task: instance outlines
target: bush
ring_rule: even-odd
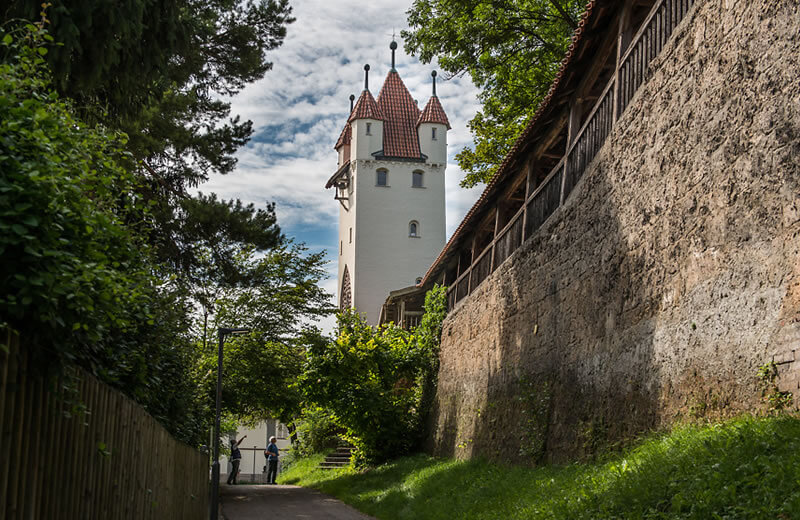
[[[86,124],[74,116],[72,106],[53,92],[44,58],[50,38],[41,26],[29,25],[12,33],[0,33],[0,285],[0,325],[16,331],[41,370],[55,372],[65,364],[76,363],[134,398],[181,440],[196,444],[203,441],[206,429],[193,401],[196,386],[188,373],[193,362],[188,331],[190,311],[182,290],[156,276],[161,269],[153,260],[143,230],[151,217],[143,198],[133,160],[125,150],[126,136]]]
[[[354,455],[357,464],[378,462],[407,453],[418,447],[423,437],[423,427],[435,386],[435,379],[438,368],[438,346],[444,311],[445,288],[436,287],[426,295],[426,313],[419,327],[412,333],[391,324],[373,328],[354,312],[345,312],[339,315],[339,335],[335,342],[316,346],[309,350],[307,366],[301,384],[308,400],[332,411],[336,421],[346,428],[346,437],[356,448]]]
[[[300,418],[295,423],[299,440],[295,448],[299,456],[306,457],[316,453],[322,453],[336,448],[346,430],[336,423],[331,412],[317,406],[312,405],[304,410]]]
[[[153,319],[148,312],[150,293],[144,288],[153,286],[144,245],[125,221],[138,214],[134,177],[122,164],[129,160],[123,136],[87,126],[72,116],[69,106],[50,89],[43,57],[47,50],[40,43],[46,34],[32,25],[15,40],[10,33],[1,36],[7,62],[0,64],[0,208],[0,277],[3,289],[0,299],[0,314],[12,328],[23,333],[26,345],[38,347],[60,359],[96,358],[104,348],[99,345],[109,332]]]

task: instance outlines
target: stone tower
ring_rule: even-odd
[[[334,187],[340,206],[339,224],[338,291],[340,309],[353,308],[365,315],[370,324],[377,324],[381,306],[390,291],[416,285],[445,245],[445,172],[447,160],[447,132],[451,127],[436,94],[436,73],[432,72],[434,93],[421,111],[405,86],[394,66],[396,43],[392,41],[392,65],[376,100],[369,90],[369,65],[365,65],[364,89],[357,101],[351,95],[351,112],[335,146],[338,153],[338,168],[326,184],[326,188]]]

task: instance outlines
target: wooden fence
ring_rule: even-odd
[[[449,310],[471,293],[546,221],[567,199],[611,133],[612,129],[636,92],[648,77],[650,64],[660,53],[676,27],[689,11],[695,0],[657,0],[629,45],[617,62],[615,70],[576,136],[567,146],[565,154],[540,185],[528,195],[522,205],[502,230],[498,231],[489,245],[482,252],[476,251],[473,259],[468,267],[459,269],[458,275],[453,283],[449,285],[447,299]],[[493,258],[493,262],[487,262],[486,258]]]
[[[36,376],[17,336],[3,332],[8,337],[0,346],[0,519],[50,520],[183,519],[201,520],[208,517],[208,492],[209,464],[207,456],[176,440],[141,407],[118,391],[107,386],[80,369],[69,369],[60,379]]]

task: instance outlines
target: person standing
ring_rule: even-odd
[[[237,441],[235,438],[231,439],[231,457],[232,469],[228,476],[227,485],[236,484],[237,477],[242,456],[238,446],[240,445],[247,436],[246,435]]]
[[[269,443],[264,453],[267,458],[268,467],[267,476],[267,484],[276,484],[277,468],[278,466],[279,450],[276,444],[277,438],[273,436],[269,438]]]

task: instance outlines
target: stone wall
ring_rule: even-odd
[[[451,312],[444,323],[438,391],[431,423],[430,450],[435,454],[461,457],[480,456],[518,462],[569,459],[683,418],[727,416],[764,407],[759,367],[775,360],[780,390],[797,392],[800,363],[800,188],[800,8],[795,0],[699,0],[650,69],[651,77],[637,93],[587,173],[564,206],[509,259]]]

